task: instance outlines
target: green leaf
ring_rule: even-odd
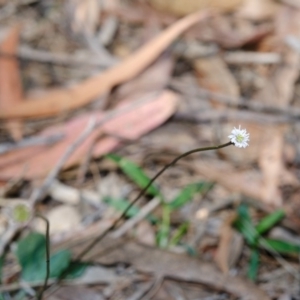
[[[28,281],[40,281],[45,279],[46,273],[46,239],[44,235],[37,233],[33,232],[28,235],[24,238],[18,242],[17,246],[16,255],[22,268],[22,279]],[[63,250],[56,253],[50,257],[50,278],[55,278],[59,277],[64,270],[69,266],[71,259],[71,252],[68,250]]]
[[[122,212],[125,211],[130,204],[130,202],[124,199],[120,199],[108,197],[104,197],[104,202],[118,211]],[[126,216],[127,217],[132,217],[138,214],[138,213],[140,209],[136,206],[134,205],[127,211]]]
[[[160,248],[166,248],[168,245],[169,236],[170,232],[170,218],[171,210],[169,206],[167,205],[163,205],[162,209],[163,211],[162,221],[160,225],[159,226],[158,231],[156,237],[157,243]]]
[[[50,278],[57,278],[61,275],[63,271],[67,269],[67,268],[70,264],[71,260],[71,254],[70,250],[65,249],[57,252],[53,255],[50,258]],[[45,278],[45,276],[40,276],[42,277],[40,278]],[[41,268],[41,275],[43,270]]]
[[[257,248],[255,247],[256,248],[252,249],[251,254],[248,271],[247,274],[249,279],[253,281],[255,281],[257,277],[259,266],[259,252]]]
[[[189,185],[182,189],[180,193],[177,195],[173,201],[169,203],[170,208],[173,210],[177,209],[181,207],[191,200],[196,193],[203,193],[207,191],[212,188],[213,184],[212,183],[204,182],[200,182],[198,183],[194,183]]]
[[[176,245],[180,242],[181,238],[185,235],[188,229],[189,225],[189,223],[187,222],[182,223],[179,227],[175,232],[169,244],[170,246],[175,245]]]
[[[278,210],[273,213],[268,215],[259,222],[255,227],[257,231],[260,235],[266,232],[271,229],[274,225],[283,219],[285,215],[285,212],[282,210]]]
[[[67,271],[64,277],[64,278],[69,279],[74,279],[82,276],[84,273],[86,269],[89,265],[88,263],[76,262],[71,262],[71,263],[68,267]]]
[[[271,251],[269,252],[275,251],[282,254],[292,254],[299,253],[300,251],[300,245],[294,244],[285,241],[279,240],[271,239],[265,238],[267,239],[259,239],[259,246],[265,249]]]
[[[128,200],[124,199],[119,199],[107,197],[105,197],[104,200],[105,204],[106,203],[118,211],[122,212],[125,211],[130,204],[130,203]],[[137,206],[133,205],[128,211],[126,214],[126,217],[132,217],[138,214],[140,210]],[[159,220],[155,217],[156,216],[150,215],[146,219],[153,223],[157,223],[158,221]]]
[[[0,258],[0,284],[2,283],[3,269],[5,258],[5,254],[3,254]]]
[[[250,246],[255,246],[257,243],[257,232],[254,226],[253,225],[249,212],[248,206],[244,204],[241,204],[238,208],[237,213],[238,211],[238,216],[235,222],[234,223],[235,228],[242,234],[247,242]]]
[[[148,185],[151,179],[149,178],[139,166],[132,162],[115,154],[109,154],[105,156],[115,162],[126,175],[138,186],[143,189],[144,188]],[[160,192],[157,187],[153,184],[147,189],[147,194],[154,196],[161,196]]]

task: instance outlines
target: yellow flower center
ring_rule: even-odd
[[[243,135],[239,134],[236,136],[237,143],[238,142],[240,143],[243,142],[244,138]]]

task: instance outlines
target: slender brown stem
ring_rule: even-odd
[[[43,216],[39,214],[36,214],[36,216],[43,220],[46,224],[46,245],[45,243],[46,251],[46,274],[43,287],[41,288],[39,293],[37,297],[38,300],[42,300],[44,291],[45,291],[47,287],[48,281],[50,274],[50,241],[49,232],[50,224],[48,220]]]
[[[189,155],[194,153],[212,150],[216,150],[232,145],[232,144],[233,143],[229,142],[228,143],[222,144],[218,146],[207,147],[201,148],[197,148],[184,153],[178,156],[172,161],[168,164],[163,167],[149,182],[144,189],[141,190],[134,200],[130,203],[117,220],[100,235],[89,245],[76,257],[76,261],[81,259],[98,243],[111,231],[116,228],[117,224],[125,217],[127,213],[136,202],[144,195],[147,190],[159,176],[163,173],[169,168],[174,165],[181,159]]]

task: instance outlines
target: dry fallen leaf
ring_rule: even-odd
[[[19,42],[20,28],[19,24],[10,29],[7,35],[0,45],[0,52],[5,54],[0,57],[0,111],[8,109],[13,110],[16,106],[22,102],[23,95],[20,75],[19,70],[19,65],[17,59],[9,56],[13,56],[17,54],[18,46]],[[14,140],[18,140],[22,138],[22,123],[19,121],[12,120],[5,123],[6,127],[10,133]],[[4,56],[7,55],[8,57]]]
[[[230,268],[236,262],[240,255],[242,251],[243,242],[243,238],[236,232],[232,229],[232,224],[236,218],[236,213],[231,213],[224,222],[221,228],[220,239],[218,247],[215,258],[215,260],[218,266],[224,274],[227,274]]]
[[[268,81],[265,87],[255,98],[266,104],[275,105],[282,107],[287,107],[292,99],[294,90],[294,86],[299,76],[299,70],[298,66],[300,62],[300,53],[296,50],[290,47],[285,44],[285,39],[287,35],[294,35],[299,37],[300,25],[300,11],[287,6],[282,8],[277,20],[276,33],[283,58],[282,63],[277,66]],[[263,176],[263,185],[261,191],[261,196],[265,202],[275,205],[282,205],[282,197],[279,188],[282,181],[282,174],[286,173],[283,162],[284,134],[286,131],[286,126],[269,126],[260,127],[260,132],[261,137],[259,163]]]
[[[122,143],[118,137],[133,140],[137,138],[160,125],[173,114],[176,108],[178,99],[177,95],[170,91],[166,91],[158,96],[152,94],[153,100],[146,103],[142,106],[136,108],[131,111],[122,114],[115,118],[108,121],[101,127],[95,130],[73,154],[66,163],[65,167],[69,167],[79,162],[95,139],[101,133],[106,133],[106,135],[98,141],[93,150],[93,156],[98,157],[111,151]],[[44,146],[30,147],[14,151],[0,156],[0,165],[1,171],[0,178],[5,179],[14,178],[19,176],[19,174],[24,173],[24,178],[32,179],[45,176],[55,165],[66,150],[74,141],[93,116],[99,121],[105,117],[105,112],[98,112],[94,113],[88,113],[75,118],[64,124],[50,127],[39,135],[46,136],[59,132],[64,134],[65,138],[61,141],[50,147]]]
[[[127,81],[135,77],[154,61],[170,44],[180,34],[193,25],[208,18],[209,13],[205,12],[197,12],[186,17],[178,21],[131,55],[118,65],[104,72],[99,75],[82,82],[70,88],[63,88],[46,92],[42,95],[28,98],[21,104],[12,108],[7,108],[0,111],[0,119],[17,118],[37,118],[55,115],[73,109],[80,107],[89,103],[94,100],[98,96],[110,91],[114,86]]]
[[[239,97],[240,93],[239,87],[236,80],[229,69],[225,62],[218,56],[209,56],[211,57],[200,58],[194,61],[194,66],[198,80],[200,86],[211,91],[216,92],[235,97]],[[224,107],[223,104],[212,102],[218,107]]]

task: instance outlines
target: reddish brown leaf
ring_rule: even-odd
[[[121,141],[118,137],[122,137],[126,139],[136,139],[151,130],[157,127],[173,114],[176,108],[177,102],[177,95],[169,91],[165,91],[161,95],[149,102],[129,112],[127,112],[107,122],[101,127],[95,130],[73,154],[66,163],[65,167],[69,167],[79,162],[90,147],[96,137],[101,133],[107,134],[95,145],[93,155],[97,157],[107,153],[120,145]],[[22,149],[0,156],[0,165],[1,171],[0,178],[7,179],[18,177],[20,173],[25,173],[24,177],[29,179],[41,177],[45,175],[52,169],[69,146],[73,143],[92,117],[95,117],[99,122],[105,115],[104,111],[103,112],[89,113],[75,118],[65,124],[50,127],[39,135],[46,136],[59,132],[65,135],[65,139],[50,147],[44,146],[33,147]]]
[[[0,58],[0,111],[12,110],[18,105],[22,102],[22,88],[19,71],[18,60],[12,56],[17,55],[17,50],[19,42],[20,26],[14,26],[9,32],[5,38],[2,42],[0,46],[0,52],[4,54]],[[22,124],[18,121],[12,121],[5,122],[7,128],[14,140],[19,140],[22,136]]]

